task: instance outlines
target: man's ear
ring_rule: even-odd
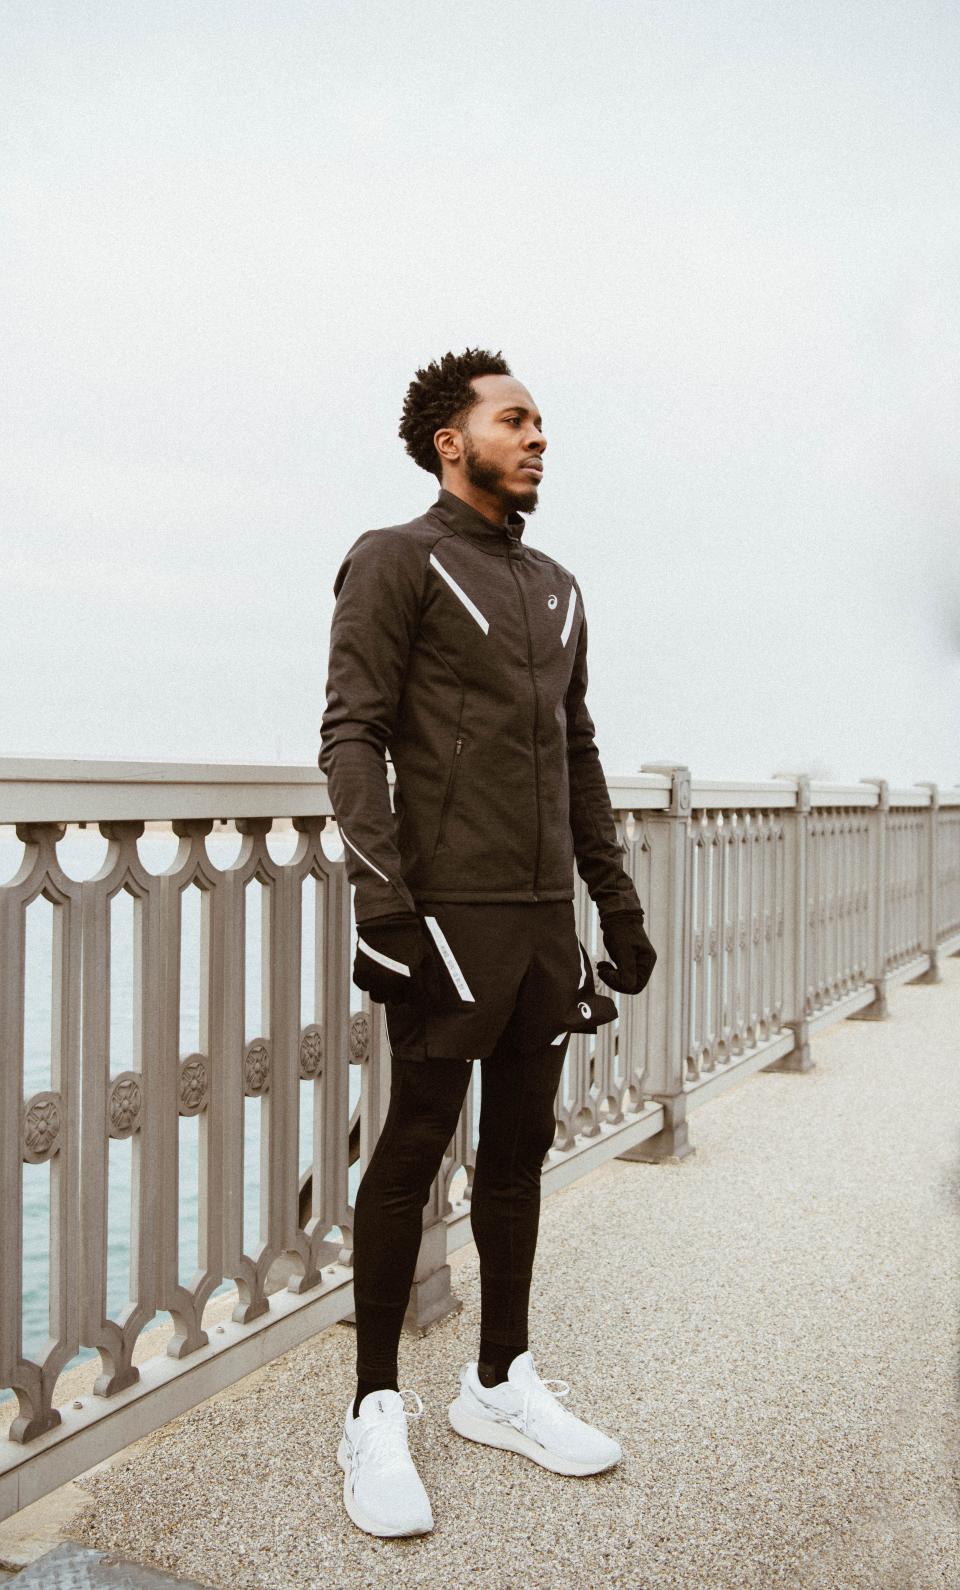
[[[456,427],[444,427],[434,433],[433,442],[441,459],[444,463],[455,464],[460,462],[462,455],[462,434]]]

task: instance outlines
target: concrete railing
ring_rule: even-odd
[[[9,761],[0,766],[0,830],[20,843],[19,869],[0,888],[0,1381],[16,1393],[18,1412],[0,1446],[0,1518],[11,1513],[352,1310],[352,1207],[348,1188],[350,1125],[358,1126],[362,1170],[386,1116],[390,1058],[382,1012],[351,987],[351,900],[324,780],[313,768]],[[808,1070],[813,1030],[840,1017],[882,1018],[891,986],[904,981],[939,981],[938,956],[960,952],[960,789],[941,793],[931,784],[893,791],[880,778],[841,788],[786,774],[755,785],[692,780],[686,767],[647,763],[639,775],[609,780],[626,867],[636,883],[659,959],[651,982],[597,1037],[573,1036],[556,1102],[557,1138],[543,1165],[546,1194],[612,1157],[647,1160],[686,1155],[689,1111],[756,1069]],[[447,1253],[467,1240],[476,1115],[473,1083],[424,1215],[424,1235],[405,1325],[415,1331],[460,1305],[451,1290]],[[24,1352],[24,1284],[23,1195],[26,1166],[49,1171],[48,1337],[40,1350]],[[41,1088],[25,1082],[28,940],[37,909],[51,917],[48,987],[50,1066]],[[112,1140],[130,1140],[129,1300],[111,1313],[106,1298]],[[121,899],[132,921],[132,1061],[121,1069],[111,1051],[111,948]],[[181,1123],[192,1116],[198,1136],[197,1267],[184,1277],[179,1249]],[[185,896],[195,890],[198,902],[196,1043],[183,1047]],[[57,1376],[82,1347],[98,1351],[103,1368],[92,1395],[54,1407]],[[259,1232],[245,1233],[245,1108],[259,1100]],[[100,870],[79,880],[61,861],[68,824],[92,827],[106,844]],[[133,1344],[160,1310],[175,1322],[166,1353],[133,1366]],[[149,870],[143,858],[145,824],[172,830],[178,847],[166,870]],[[207,1332],[204,1308],[226,1279],[238,1289],[232,1319]],[[595,960],[602,951],[594,908],[576,879],[578,931]],[[250,971],[250,897],[260,900],[257,966]],[[219,866],[214,840],[228,823],[236,854]],[[313,1126],[306,1175],[299,1160],[305,1110]],[[268,840],[292,828],[290,854],[278,861]],[[251,983],[260,1022],[250,1029]]]

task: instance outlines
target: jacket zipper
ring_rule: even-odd
[[[459,765],[459,760],[462,750],[463,740],[459,733],[456,739],[454,757],[442,807],[437,839],[433,854],[435,855],[439,849],[442,842],[449,809],[451,803]]]
[[[534,762],[537,818],[537,836],[533,884],[533,891],[535,899],[538,882],[542,830],[538,733],[538,698],[533,658],[532,640],[525,601],[520,580],[509,552],[507,558],[519,593],[526,631],[528,663],[534,702],[533,729]]]

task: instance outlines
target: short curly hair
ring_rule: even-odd
[[[488,374],[512,375],[512,371],[500,352],[495,353],[479,348],[468,348],[458,355],[448,352],[439,359],[418,370],[406,393],[399,431],[407,452],[421,468],[441,479],[442,465],[433,440],[436,430],[459,423],[478,399],[471,385],[472,378]]]

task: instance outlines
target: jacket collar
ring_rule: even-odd
[[[511,544],[520,544],[526,522],[518,512],[510,512],[505,524],[495,524],[456,495],[441,487],[437,500],[428,511],[451,529],[486,550],[493,552],[503,552]]]

